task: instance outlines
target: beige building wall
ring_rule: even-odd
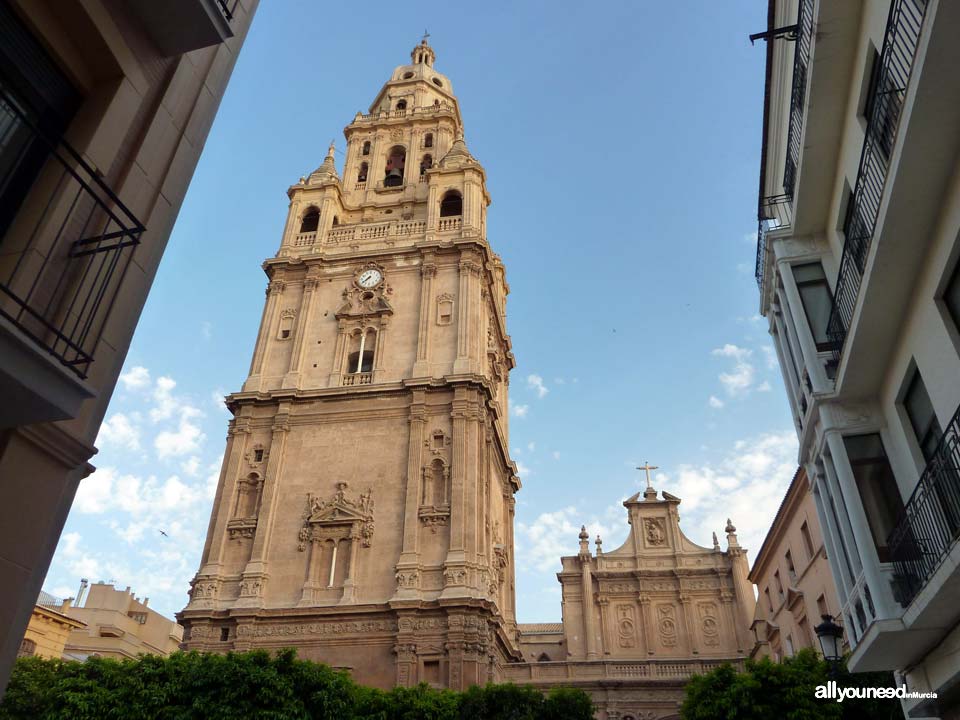
[[[289,206],[277,253],[266,261],[267,295],[249,374],[241,390],[227,398],[232,413],[225,455],[200,567],[181,618],[187,648],[214,651],[295,645],[301,656],[349,669],[359,682],[382,687],[426,682],[455,689],[502,678],[502,665],[519,657],[515,637],[513,534],[514,493],[521,487],[507,445],[507,376],[514,363],[505,324],[507,287],[502,263],[486,239],[486,173],[466,147],[458,102],[449,79],[435,70],[433,50],[424,42],[413,48],[411,62],[396,68],[365,114],[357,113],[345,130],[347,149],[342,178],[331,150],[319,168],[288,189]]]
[[[797,24],[795,39],[771,36],[767,43],[767,74],[759,193],[757,274],[761,313],[768,318],[799,440],[799,463],[806,472],[816,505],[854,671],[893,670],[912,692],[937,693],[939,698],[905,698],[904,711],[911,717],[958,717],[960,713],[959,605],[956,601],[960,578],[960,318],[960,88],[954,79],[960,60],[960,4],[943,0],[873,0],[857,3],[780,0],[770,3],[769,30]]]
[[[750,654],[755,658],[770,657],[778,661],[805,647],[821,651],[814,630],[825,613],[838,619],[840,609],[813,498],[805,472],[800,468],[793,478],[750,572],[749,579],[757,588],[757,603],[752,625],[755,642]]]
[[[139,600],[129,589],[119,590],[110,584],[96,583],[91,585],[81,607],[72,607],[68,610],[70,617],[82,622],[84,626],[73,630],[66,642],[64,653],[67,658],[82,660],[94,655],[117,658],[135,658],[140,654],[167,655],[178,650],[184,630],[174,621],[163,616],[148,607],[148,599]]]
[[[44,593],[41,597],[41,603],[36,603],[18,652],[18,657],[26,657],[35,656],[48,659],[59,659],[64,657],[64,649],[71,632],[83,628],[85,623],[67,614],[71,611],[71,599],[56,602]]]
[[[532,684],[544,690],[560,686],[573,686],[585,690],[595,702],[599,718],[676,718],[684,693],[684,685],[693,673],[705,673],[727,662],[739,667],[753,643],[748,628],[754,613],[754,597],[748,578],[746,550],[739,545],[734,526],[728,521],[726,529],[727,548],[722,550],[716,536],[713,548],[700,547],[689,540],[680,529],[679,498],[651,487],[624,502],[631,531],[621,547],[604,552],[599,536],[592,554],[587,530],[581,529],[579,555],[561,558],[562,622],[518,625],[522,662],[507,666],[505,676],[509,681]]]
[[[0,179],[0,395],[0,584],[0,690],[4,687],[78,485],[93,469],[94,442],[153,278],[258,0],[172,0],[161,4],[146,0],[6,0],[0,4],[0,58],[5,79],[0,115],[7,137],[3,166],[20,174]]]

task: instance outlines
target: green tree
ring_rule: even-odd
[[[857,720],[869,718],[880,720],[902,720],[903,716],[899,701],[895,699],[846,699],[842,703],[816,697],[816,686],[826,685],[831,676],[829,665],[808,648],[777,664],[766,658],[759,661],[746,660],[744,672],[738,672],[730,665],[724,665],[704,675],[695,675],[686,686],[686,695],[681,711],[682,720],[766,720],[770,718],[783,718],[787,720]],[[840,687],[894,687],[893,675],[889,673],[850,673],[842,663],[832,677]]]
[[[297,659],[293,649],[272,654],[265,651],[226,654],[176,653],[168,657],[144,656],[134,661],[92,658],[84,663],[30,658],[18,660],[0,708],[0,720],[496,720],[592,720],[592,706],[586,694],[578,690],[555,690],[546,697],[532,687],[508,685],[477,686],[463,693],[430,688],[425,683],[413,688],[400,687],[385,691],[359,686],[346,674],[317,663]]]

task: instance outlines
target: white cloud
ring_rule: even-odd
[[[709,398],[708,403],[711,408],[719,409],[724,407],[724,402],[715,396],[711,395]]]
[[[70,532],[62,535],[60,541],[59,551],[68,557],[72,557],[78,555],[79,551],[79,546],[82,536],[76,532]]]
[[[723,347],[712,350],[711,355],[732,359],[734,363],[733,371],[721,373],[718,377],[729,396],[737,396],[746,393],[752,385],[755,379],[755,368],[750,361],[752,350],[727,343]]]
[[[517,466],[517,472],[518,476],[522,479],[528,477],[533,474],[532,470],[521,461],[517,460],[516,462]]]
[[[553,459],[558,460],[560,459],[561,455],[562,454],[558,451],[553,451],[552,455]]]
[[[556,377],[555,379],[554,377],[554,383],[557,385],[563,385],[566,383],[565,382],[564,378],[560,377]]]
[[[80,482],[75,498],[73,507],[82,513],[93,514],[98,514],[106,511],[111,502],[112,492],[115,474],[112,468],[105,467],[99,469]]]
[[[174,431],[162,431],[154,438],[154,444],[158,457],[162,459],[166,457],[188,455],[196,452],[206,436],[197,425],[189,421],[186,417],[182,417],[178,429]]]
[[[209,340],[212,338],[212,323],[209,321],[203,321],[201,324],[201,333],[204,339]]]
[[[518,418],[523,418],[527,417],[529,410],[529,405],[523,404],[514,404],[512,400],[509,403],[510,414]]]
[[[131,450],[137,450],[140,446],[140,428],[138,422],[140,416],[136,414],[128,415],[121,413],[116,413],[102,423],[96,441],[97,446],[113,445]]]
[[[153,395],[155,405],[150,411],[150,417],[155,422],[171,418],[178,408],[179,402],[173,397],[172,392],[176,385],[176,381],[164,375],[157,379]]]
[[[778,366],[778,361],[774,349],[768,345],[762,345],[760,349],[765,357],[767,369],[776,369]]]
[[[534,452],[536,448],[536,443],[532,441],[527,443],[527,450],[530,452]]]
[[[181,468],[185,474],[192,477],[196,477],[199,473],[201,462],[201,458],[195,455],[189,458],[181,464]]]
[[[720,537],[728,516],[738,527],[740,544],[757,551],[797,468],[797,439],[793,430],[781,432],[766,433],[750,439],[738,441],[731,450],[717,462],[698,465],[682,465],[668,474],[660,472],[657,479],[657,489],[665,489],[682,499],[681,512],[685,520],[681,526],[697,543],[710,546],[710,531],[716,531]]]
[[[761,383],[756,388],[758,392],[767,392],[771,391],[772,387],[769,381],[766,380]]]
[[[605,524],[595,517],[585,520],[576,507],[571,506],[552,512],[541,513],[532,523],[517,522],[517,541],[515,550],[519,567],[524,570],[548,571],[559,567],[561,557],[575,555],[578,551],[580,527],[585,525],[591,539],[591,549],[597,534],[601,535],[607,550],[615,549],[625,537],[628,526],[622,514],[622,507],[618,514],[614,505],[607,508],[606,517],[619,516],[619,527]]]
[[[539,398],[543,398],[550,390],[544,385],[542,377],[536,374],[529,374],[526,379],[528,387],[536,390]]]
[[[137,390],[146,388],[150,383],[150,374],[147,368],[140,366],[135,366],[127,372],[120,375],[119,380],[124,386],[126,390]]]

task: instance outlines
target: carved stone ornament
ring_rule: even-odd
[[[701,627],[704,638],[705,645],[710,646],[720,646],[720,630],[717,618],[717,607],[712,603],[701,603],[698,608],[701,621]]]
[[[255,535],[257,524],[257,518],[236,518],[229,521],[227,525],[228,536],[230,540],[241,539],[252,539]]]
[[[644,534],[647,544],[651,546],[662,546],[666,545],[666,535],[663,518],[646,518],[644,521]]]
[[[298,311],[296,308],[286,308],[280,311],[280,315],[281,319],[291,319],[296,318]]]
[[[657,605],[657,623],[661,644],[666,647],[672,647],[677,645],[677,623],[675,615],[675,608],[671,605]]]
[[[335,314],[335,318],[356,318],[389,315],[393,315],[393,307],[387,298],[394,292],[384,279],[372,288],[364,288],[359,283],[359,279],[367,270],[375,270],[383,276],[383,269],[375,263],[367,263],[359,268],[355,273],[353,282],[342,291],[342,302]]]
[[[244,457],[246,461],[251,468],[255,468],[265,463],[269,457],[269,452],[262,443],[256,443],[245,453]]]
[[[361,538],[362,547],[370,547],[374,530],[373,514],[374,504],[369,489],[355,500],[348,498],[345,491],[349,485],[345,482],[338,482],[336,491],[331,498],[326,499],[310,494],[308,495],[307,514],[298,536],[298,551],[305,551],[308,542],[328,537],[332,534]]]

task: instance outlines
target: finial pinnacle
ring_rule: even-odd
[[[427,41],[430,36],[429,32],[425,28],[423,36],[420,43],[425,45],[428,44]]]

